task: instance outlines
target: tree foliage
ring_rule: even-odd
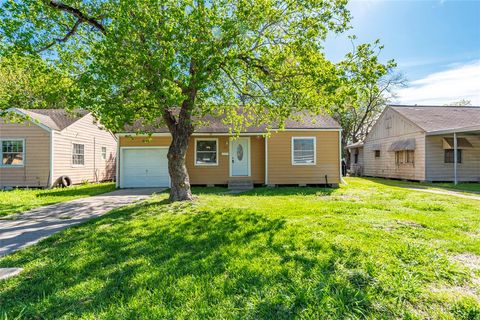
[[[395,89],[404,86],[406,81],[402,75],[395,72],[396,63],[391,59],[384,64],[379,61],[379,55],[383,47],[378,40],[371,44],[364,44],[354,47],[351,53],[347,54],[346,59],[340,63],[342,69],[345,73],[345,77],[349,79],[348,91],[350,90],[349,94],[345,95],[343,100],[333,108],[333,117],[339,122],[342,127],[342,144],[345,148],[347,144],[362,141],[369,132],[386,105],[395,98]],[[345,153],[348,162],[349,154]],[[352,41],[356,39],[353,36]]]
[[[0,113],[4,110],[14,107],[19,108],[68,108],[68,95],[74,94],[75,88],[73,80],[59,70],[47,64],[43,60],[30,56],[13,55],[0,57]]]
[[[348,95],[357,94],[364,83],[382,75],[377,58],[371,58],[367,49],[348,56],[339,66],[325,59],[322,44],[329,32],[341,33],[349,28],[350,14],[346,8],[347,0],[305,0],[297,1],[275,0],[221,0],[217,1],[189,0],[145,0],[127,1],[101,0],[29,1],[6,1],[1,8],[0,37],[3,42],[4,52],[19,51],[40,57],[77,79],[80,90],[79,95],[71,95],[72,103],[82,105],[95,113],[109,129],[122,132],[125,124],[141,120],[145,124],[167,126],[173,138],[168,154],[172,188],[171,200],[191,199],[188,176],[185,166],[185,156],[188,140],[199,120],[206,115],[221,116],[235,133],[250,125],[263,123],[270,128],[276,126],[282,128],[284,121],[303,111],[317,114],[331,110],[331,106],[345,100]]]

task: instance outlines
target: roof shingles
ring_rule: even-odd
[[[88,112],[80,109],[73,112],[69,112],[65,110],[61,109],[17,109],[21,112],[42,124],[54,130],[58,130],[60,131],[64,129],[80,119],[85,116]]]
[[[427,132],[433,132],[443,130],[452,130],[472,127],[480,125],[480,107],[464,106],[407,106],[392,105],[388,106]]]
[[[317,115],[313,116],[307,115],[300,116],[301,120],[287,120],[285,124],[285,129],[297,129],[304,130],[313,129],[311,130],[320,129],[340,129],[340,125],[331,117],[325,114],[326,115]],[[200,120],[205,125],[200,125],[195,128],[195,133],[229,133],[232,126],[224,123],[221,117],[206,116]],[[124,129],[125,133],[141,132],[142,133],[165,133],[169,132],[166,126],[160,124],[156,126],[152,125],[142,125],[142,121],[138,120],[132,125],[126,125]],[[268,128],[264,125],[260,125],[258,126],[251,126],[241,131],[248,133],[265,133]]]

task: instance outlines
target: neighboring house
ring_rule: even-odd
[[[340,149],[340,126],[330,116],[319,116],[315,117],[304,117],[302,122],[289,121],[284,131],[272,133],[268,138],[264,137],[265,128],[253,127],[247,129],[234,139],[220,119],[210,119],[208,126],[198,127],[190,139],[186,157],[186,163],[191,185],[233,185],[237,184],[256,185],[319,185],[332,184],[338,186],[341,180]],[[139,136],[132,133],[138,131],[138,125],[126,129],[126,132],[117,134],[119,138],[117,185],[122,188],[133,187],[166,187],[170,185],[167,158],[168,148],[171,142],[171,136],[166,128],[151,129],[152,137]]]
[[[0,119],[0,188],[9,187],[51,187],[57,184],[61,176],[68,176],[74,185],[86,181],[96,182],[113,179],[115,174],[115,163],[117,144],[115,136],[101,127],[90,113],[83,111],[78,111],[73,114],[68,113],[64,110],[54,109],[10,109],[10,111],[23,116],[28,116],[27,120],[21,123],[14,123]]]
[[[386,107],[364,142],[347,146],[353,156],[358,153],[357,169],[364,175],[369,176],[424,181],[451,181],[480,182],[480,107],[424,106],[402,106],[392,105]],[[350,169],[354,169],[354,160]]]
[[[349,170],[351,175],[356,176],[362,176],[363,174],[363,165],[364,167],[363,158],[363,143],[364,142],[361,141],[357,142],[347,146],[348,149],[350,153],[350,166]]]

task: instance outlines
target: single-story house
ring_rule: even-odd
[[[385,109],[363,142],[347,146],[352,156],[351,170],[367,176],[393,178],[422,181],[480,182],[480,107],[462,106],[411,106],[389,105]]]
[[[266,127],[251,127],[240,133],[238,137],[234,137],[220,119],[210,119],[208,125],[196,128],[189,142],[186,159],[186,163],[191,185],[227,185],[232,186],[236,184],[257,185],[337,185],[341,182],[340,145],[341,128],[338,123],[325,114],[313,117],[305,115],[301,121],[287,121],[285,130],[274,132],[266,138]],[[158,187],[170,185],[167,157],[168,148],[171,142],[171,135],[165,127],[150,129],[151,136],[134,134],[139,130],[134,125],[121,133],[116,133],[119,140],[117,163],[117,184],[119,188],[140,187]]]
[[[114,179],[116,158],[117,142],[116,137],[110,132],[104,129],[94,118],[91,113],[81,110],[71,113],[58,109],[23,109],[13,108],[8,111],[27,118],[20,123],[0,119],[0,188],[11,187],[51,187],[58,183],[61,177],[67,176],[73,185],[88,181],[94,182]]]
[[[348,145],[347,147],[350,153],[350,164],[349,171],[351,175],[356,176],[362,176],[363,174],[363,164],[364,166],[363,159],[363,141],[358,141],[358,142]]]

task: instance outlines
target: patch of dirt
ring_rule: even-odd
[[[463,253],[451,257],[451,260],[456,263],[458,263],[464,266],[473,271],[475,271],[480,270],[480,256],[472,253]]]
[[[480,270],[480,256],[472,253],[466,252],[467,253],[458,254],[450,257],[451,262],[458,264],[466,268],[471,271],[471,277],[469,283],[462,286],[433,286],[430,288],[432,292],[437,293],[445,293],[453,295],[455,297],[465,296],[469,296],[475,299],[480,303],[480,277],[477,275]]]
[[[341,201],[347,201],[360,202],[361,200],[362,199],[358,196],[350,195],[336,195],[322,194],[317,197],[321,198],[322,200]]]
[[[428,290],[433,293],[440,294],[446,294],[450,296],[456,300],[465,297],[469,297],[474,299],[480,302],[480,293],[476,287],[467,285],[461,286],[439,286],[433,285],[429,286]]]
[[[403,226],[415,228],[420,228],[422,229],[427,227],[426,225],[420,224],[413,221],[399,220],[395,220],[396,224]]]

